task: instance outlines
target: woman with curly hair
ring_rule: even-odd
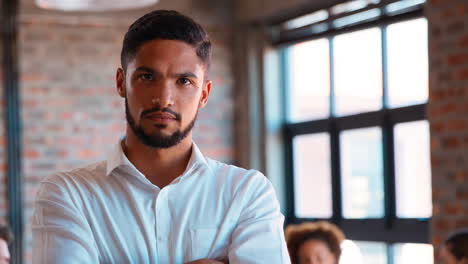
[[[338,264],[341,253],[341,243],[344,241],[345,237],[342,231],[336,226],[328,222],[321,221],[319,222],[313,222],[296,225],[291,225],[287,227],[285,232],[288,249],[292,264]]]
[[[468,229],[460,230],[454,233],[448,237],[443,246],[441,254],[445,264],[468,264]]]

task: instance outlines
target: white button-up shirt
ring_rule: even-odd
[[[167,186],[161,189],[150,182],[126,157],[119,142],[107,161],[100,162],[87,167],[53,175],[42,182],[36,197],[32,228],[33,234],[33,263],[42,264],[67,263],[160,263],[183,263],[204,258],[215,259],[228,258],[230,263],[290,263],[283,233],[283,218],[273,187],[266,177],[257,171],[250,171],[205,158],[194,143],[186,171]]]

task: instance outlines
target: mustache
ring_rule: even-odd
[[[141,113],[141,117],[143,117],[149,114],[156,112],[166,112],[171,114],[174,115],[175,119],[179,121],[181,120],[181,115],[173,110],[169,108],[161,108],[160,106],[156,106],[156,107],[149,109],[145,110]]]

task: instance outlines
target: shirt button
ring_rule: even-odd
[[[164,240],[162,236],[158,236],[158,241],[162,242]]]

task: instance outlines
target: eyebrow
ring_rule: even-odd
[[[137,70],[134,71],[143,71],[147,72],[152,73],[154,74],[155,72],[156,71],[152,69],[152,68],[144,66],[141,66],[135,69]]]
[[[195,73],[188,71],[186,72],[173,74],[172,77],[181,78],[197,78],[198,80],[198,76]],[[145,66],[139,66],[141,67],[137,67],[135,71],[142,71],[157,75],[161,74],[157,71],[149,67]]]
[[[189,78],[189,77],[193,78],[197,78],[199,77],[195,74],[191,72],[183,72],[185,73],[175,74],[174,73],[174,77],[183,78]]]

